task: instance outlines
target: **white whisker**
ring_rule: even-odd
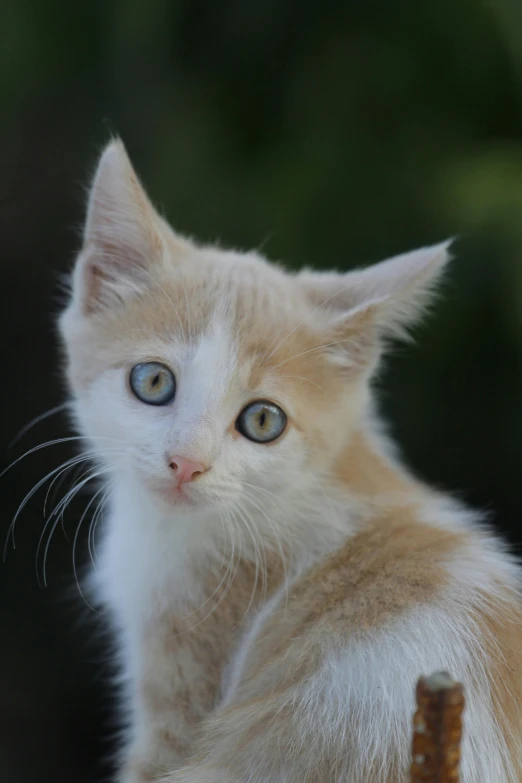
[[[99,523],[103,516],[104,508],[112,492],[114,482],[110,482],[103,496],[94,513],[89,527],[88,538],[88,548],[90,557],[94,567],[96,568],[98,560],[96,549],[96,531]]]
[[[313,314],[318,312],[322,308],[329,302],[341,293],[349,289],[350,286],[346,286],[337,290],[322,302],[311,310],[310,317],[301,321],[284,337],[268,355],[264,357],[264,361],[268,361],[292,334],[293,334],[311,318]]]
[[[301,380],[305,381],[315,386],[322,391],[324,391],[323,387],[321,386],[317,383],[308,378],[302,376],[292,375],[278,375],[278,378],[289,378]]]
[[[251,528],[245,509],[237,510],[241,515],[243,524],[245,525],[249,533],[254,546],[255,568],[255,577],[249,602],[242,616],[242,621],[248,614],[256,595],[259,576],[259,568],[261,565],[262,589],[262,594],[261,603],[265,602],[267,589],[268,575],[268,568],[266,560],[266,554],[263,548],[260,548],[256,540],[255,529],[255,522]],[[253,521],[250,516],[250,521]]]
[[[73,541],[72,556],[73,568],[76,584],[80,593],[85,600],[83,593],[80,586],[76,568],[76,551],[79,534],[84,520],[90,508],[98,496],[106,489],[103,485],[93,496],[90,500],[83,512],[78,523]],[[98,473],[96,475],[92,476],[88,479],[97,478],[102,474]]]
[[[21,428],[10,443],[9,442],[8,448],[10,448],[14,445],[33,427],[40,422],[64,410],[69,407],[69,403],[63,403],[40,414],[35,417]]]
[[[53,510],[45,526],[55,517],[55,521],[53,525],[44,550],[42,573],[44,586],[47,586],[47,582],[46,565],[49,548],[53,534],[60,518],[69,504],[78,493],[82,489],[93,479],[101,475],[101,471],[95,473],[96,469],[92,469],[90,473],[81,477],[72,489],[68,491],[64,497]],[[39,544],[37,555],[40,548]],[[74,550],[74,541],[73,543],[73,552]]]
[[[293,356],[282,361],[275,365],[272,369],[273,370],[298,358],[313,352],[319,350],[337,345],[343,343],[351,343],[355,345],[355,341],[349,338],[344,339],[320,345],[294,355]]]
[[[38,572],[38,562],[40,550],[48,527],[52,519],[54,514],[52,513],[46,520],[40,535],[36,551],[35,560],[37,578],[39,583],[40,583]],[[61,476],[69,470],[72,466],[80,464],[80,465],[89,459],[85,457],[76,457],[66,463],[64,468],[57,473],[51,484],[55,481],[57,477]],[[47,499],[48,499],[49,489],[48,490],[45,499],[43,512],[45,518]],[[51,536],[56,526],[56,523],[52,525]]]
[[[4,469],[0,473],[0,479],[19,462],[28,456],[40,450],[54,445],[58,445],[63,443],[92,440],[101,441],[106,441],[123,444],[127,445],[125,441],[107,437],[94,437],[90,436],[88,439],[83,436],[68,436],[61,438],[55,439],[38,445],[30,449],[12,462]]]
[[[287,605],[288,595],[288,572],[286,558],[281,542],[283,538],[265,510],[257,502],[251,493],[245,493],[245,497],[248,502],[253,503],[256,508],[265,517],[272,532],[274,541],[277,546],[283,570],[283,577],[285,589],[285,600]]]
[[[184,615],[182,619],[184,621],[193,615],[198,613],[205,606],[206,606],[219,591],[226,578],[230,564],[230,559],[229,564],[224,575],[219,583],[210,596],[193,610],[187,614]],[[223,568],[225,560],[226,544],[226,527],[222,515],[219,513],[219,518],[221,522],[223,530],[225,547],[224,545],[222,562],[219,571]]]
[[[192,626],[181,632],[176,636],[181,636],[191,632],[196,628],[207,620],[217,609],[223,600],[226,598],[237,569],[234,570],[235,552],[235,539],[231,533],[231,552],[227,568],[219,584],[212,594],[212,597],[217,594],[226,580],[226,584],[223,592],[216,603],[204,617]],[[193,614],[198,612],[200,607],[186,616],[189,617]],[[230,521],[230,518],[225,509],[226,520]],[[201,606],[203,606],[209,601],[205,601]]]
[[[3,557],[4,563],[6,557],[9,538],[12,536],[13,548],[16,548],[14,533],[16,522],[20,514],[30,500],[38,490],[49,478],[62,469],[62,464],[48,473],[43,479],[39,480],[29,492],[25,496],[19,506],[7,530],[6,539],[4,546]]]

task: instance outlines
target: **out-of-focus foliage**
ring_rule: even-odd
[[[518,476],[522,457],[522,7],[520,0],[364,0],[310,2],[306,0],[135,0],[72,2],[53,0],[4,0],[0,5],[0,244],[4,394],[1,432],[5,446],[20,426],[61,399],[51,318],[57,307],[58,275],[70,267],[83,214],[84,186],[100,148],[110,134],[120,133],[154,200],[182,232],[240,247],[261,246],[269,256],[289,264],[347,268],[456,234],[456,258],[441,302],[418,334],[418,346],[396,350],[380,380],[382,402],[410,464],[419,473],[494,512],[497,523],[516,542],[522,541],[522,497]],[[69,632],[77,610],[57,601],[72,578],[71,547],[59,529],[48,551],[48,591],[37,589],[33,558],[43,526],[40,501],[29,504],[18,522],[18,545],[0,573],[2,626],[0,682],[4,696],[0,719],[0,778],[11,783],[38,781],[94,780],[101,691],[89,685],[99,666],[96,649],[85,643],[92,630]],[[26,491],[72,452],[67,444],[35,452],[0,482],[4,530]],[[68,434],[65,423],[54,417],[36,426],[5,458],[9,461],[42,441]],[[64,522],[71,538],[79,517]],[[80,530],[78,560],[86,537]]]

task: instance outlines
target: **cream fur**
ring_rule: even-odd
[[[117,140],[103,154],[92,186],[82,249],[73,274],[70,302],[60,321],[77,427],[96,454],[111,491],[109,520],[102,537],[100,563],[92,575],[93,593],[109,612],[118,640],[130,728],[123,745],[119,783],[135,783],[163,779],[172,783],[300,783],[318,781],[401,783],[406,780],[416,677],[443,668],[465,683],[468,700],[462,783],[511,783],[522,780],[522,725],[518,708],[522,677],[518,566],[472,514],[423,486],[403,469],[382,433],[373,411],[369,382],[387,337],[402,336],[422,311],[448,257],[448,244],[425,248],[349,274],[286,273],[257,255],[202,247],[176,234],[154,210]],[[240,410],[253,399],[269,399],[284,408],[289,422],[283,437],[267,446],[250,442],[233,427]],[[128,374],[134,363],[160,360],[176,373],[177,393],[173,403],[163,407],[146,406],[128,389]],[[190,504],[169,499],[169,453],[210,465],[210,470],[187,487]]]

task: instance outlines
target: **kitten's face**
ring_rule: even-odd
[[[77,411],[81,426],[112,471],[123,474],[174,507],[223,502],[235,504],[249,497],[265,506],[270,492],[287,494],[317,485],[319,479],[330,471],[360,404],[363,387],[356,372],[352,377],[336,356],[319,347],[334,340],[294,280],[256,257],[192,249],[164,259],[139,295],[116,307],[99,311],[84,321],[71,346],[70,376],[77,396]],[[192,480],[180,484],[178,472],[171,466],[181,460],[199,463],[203,471]]]
[[[119,143],[113,143],[103,155],[92,190],[83,249],[75,268],[72,300],[60,323],[67,351],[69,378],[81,431],[90,439],[93,450],[112,474],[141,487],[152,499],[173,510],[249,504],[263,513],[274,496],[296,498],[318,492],[336,471],[342,451],[364,412],[369,371],[374,365],[381,333],[405,322],[417,305],[415,297],[403,294],[414,289],[417,299],[445,258],[445,247],[430,248],[348,275],[287,274],[257,256],[198,247],[176,235],[152,208]]]

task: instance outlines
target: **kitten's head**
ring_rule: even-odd
[[[263,510],[273,493],[296,497],[319,491],[323,482],[333,475],[352,434],[361,424],[368,402],[368,380],[376,364],[383,339],[403,332],[424,306],[433,283],[447,258],[447,245],[425,248],[349,274],[303,272],[291,275],[254,253],[241,253],[200,246],[176,234],[152,207],[119,141],[113,141],[103,153],[91,189],[83,246],[74,270],[70,303],[59,322],[67,353],[67,372],[80,429],[110,473],[140,487],[159,503],[186,511],[218,503],[238,504],[249,499]]]

